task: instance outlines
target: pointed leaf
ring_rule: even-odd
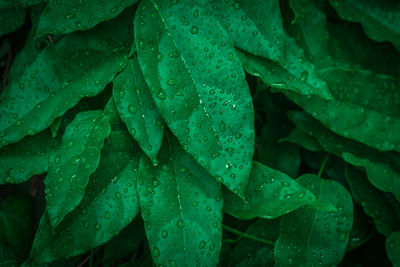
[[[100,158],[100,151],[104,144],[104,140],[110,133],[110,126],[108,117],[104,116],[103,111],[90,111],[79,113],[67,127],[63,136],[61,149],[49,160],[49,169],[48,174],[45,180],[46,190],[46,200],[47,204],[46,209],[48,212],[50,222],[54,227],[60,223],[64,217],[76,207],[82,200],[86,186],[89,180],[89,176],[97,169]]]
[[[400,222],[395,213],[392,209],[390,205],[382,192],[378,190],[369,183],[365,174],[355,168],[347,167],[345,172],[347,181],[350,186],[351,191],[354,198],[363,208],[366,214],[372,217],[374,221],[376,227],[378,231],[384,235],[388,236],[393,232],[400,230]]]
[[[99,27],[89,32],[72,34],[67,36],[54,45],[46,48],[37,55],[29,51],[27,60],[17,58],[22,65],[15,65],[14,75],[5,91],[1,96],[0,103],[0,147],[20,140],[27,135],[32,135],[50,126],[54,120],[76,104],[84,96],[94,96],[100,93],[104,88],[125,65],[127,52],[119,41],[112,39],[112,35],[104,31],[104,27]],[[26,53],[21,53],[20,57],[24,57]],[[53,66],[64,66],[57,69]]]
[[[222,229],[222,209],[223,205],[221,187],[207,172],[184,151],[176,140],[170,140],[174,137],[170,136],[164,141],[159,154],[159,166],[153,166],[149,160],[143,157],[141,161],[138,190],[140,195],[140,206],[148,240],[154,262],[158,265],[184,266],[189,263],[197,264],[203,266],[216,266],[221,249]]]
[[[366,1],[362,0],[329,0],[332,5],[343,19],[355,22],[361,23],[366,34],[372,39],[376,41],[391,41],[398,51],[400,51],[400,29],[398,25],[400,25],[400,8],[395,1],[385,0],[381,0],[377,1],[371,0]]]
[[[347,245],[353,221],[353,205],[351,196],[344,187],[332,180],[325,180],[315,175],[307,174],[300,177],[297,181],[316,195],[320,201],[326,201],[331,203],[337,208],[336,212],[329,212],[321,211],[308,207],[303,207],[293,212],[282,217],[280,225],[280,235],[275,247],[274,256],[276,262],[275,266],[335,266],[340,263],[346,252]]]
[[[395,232],[388,237],[386,241],[386,248],[387,254],[392,263],[394,267],[399,267],[400,265],[400,232]]]
[[[49,0],[41,15],[39,24],[37,30],[36,36],[40,36],[44,34],[64,34],[79,30],[86,30],[92,28],[101,22],[109,20],[119,15],[126,7],[131,6],[137,2],[137,0],[99,1],[101,0],[88,0],[83,2],[80,0],[71,0],[65,1],[53,0]]]
[[[368,177],[368,178],[372,185],[385,192],[392,192],[399,201],[400,198],[400,185],[398,182],[400,178],[400,165],[399,167],[400,158],[397,154],[390,152],[378,152],[359,143],[339,136],[328,130],[317,121],[310,116],[303,112],[289,112],[289,116],[294,124],[305,133],[310,135],[317,139],[320,144],[326,151],[344,159],[344,160],[350,164],[365,167]]]
[[[335,210],[331,205],[327,203],[319,202],[316,198],[310,191],[299,184],[293,179],[281,172],[270,168],[257,162],[253,162],[253,169],[249,181],[247,192],[247,199],[244,201],[229,191],[224,191],[224,211],[231,215],[243,220],[248,220],[257,217],[271,219],[276,218],[299,208],[305,205],[310,205],[316,208],[324,210]]]
[[[122,120],[127,126],[133,138],[135,138],[144,152],[153,160],[155,160],[162,143],[163,131],[164,123],[158,109],[155,105],[149,89],[145,82],[136,56],[131,60],[129,60],[128,64],[124,71],[117,76],[113,82],[113,94],[118,111]]]
[[[22,183],[29,179],[34,175],[44,174],[48,169],[48,160],[59,148],[60,140],[51,138],[50,131],[47,130],[33,136],[28,136],[19,142],[5,147],[0,150],[0,184],[9,183]]]
[[[183,146],[217,181],[222,182],[231,190],[243,196],[251,169],[251,161],[254,151],[254,114],[251,97],[241,65],[229,37],[216,19],[208,15],[203,8],[185,1],[170,4],[163,1],[155,1],[145,0],[139,5],[135,19],[135,39],[138,52],[138,56],[145,79],[149,86],[154,99],[171,131],[177,136],[179,141]],[[185,23],[180,22],[180,18],[185,19]]]
[[[137,170],[139,162],[140,150],[121,123],[113,129],[110,136],[105,143],[98,169],[91,176],[82,201],[75,210],[66,215],[63,221],[53,230],[47,211],[43,216],[37,232],[30,258],[35,263],[43,263],[66,257],[70,257],[81,254],[106,242],[117,234],[135,218],[139,211],[136,189]]]

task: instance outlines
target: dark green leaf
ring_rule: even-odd
[[[274,254],[276,266],[335,266],[342,260],[345,254],[350,233],[353,221],[353,205],[351,196],[344,187],[334,181],[322,179],[315,175],[307,174],[302,176],[296,181],[316,195],[319,200],[332,203],[337,209],[337,211],[326,212],[317,210],[310,207],[303,207],[293,212],[282,217],[280,225],[280,235],[276,244]]]
[[[400,232],[396,232],[394,233],[393,233],[387,238],[386,243],[386,248],[388,256],[390,259],[394,267],[399,267],[400,265]]]
[[[351,191],[354,198],[363,208],[366,214],[367,214],[373,218],[376,227],[379,232],[387,236],[391,234],[392,232],[400,230],[400,222],[391,207],[384,195],[384,193],[378,190],[369,183],[365,174],[355,168],[347,167],[346,170],[346,179],[350,186]]]
[[[168,136],[164,141],[159,154],[159,161],[158,166],[153,166],[147,158],[143,157],[141,161],[138,190],[140,195],[140,206],[153,259],[157,265],[171,266],[184,266],[189,263],[204,266],[213,266],[217,264],[221,248],[222,230],[222,212],[223,204],[221,186],[195,161],[186,153],[172,136]]]
[[[253,169],[249,179],[249,183],[247,188],[246,201],[244,201],[229,191],[224,191],[224,211],[238,218],[246,220],[258,217],[272,219],[283,215],[299,208],[305,205],[310,205],[316,208],[324,210],[334,210],[334,207],[327,203],[319,202],[313,194],[307,189],[303,187],[294,180],[282,172],[272,169],[257,162],[253,162]]]
[[[0,1],[0,8],[12,8],[12,7],[16,8],[23,7],[27,7],[39,4],[39,3],[46,2],[46,0],[4,0]]]
[[[0,243],[3,242],[12,249],[14,255],[15,255],[19,262],[24,260],[28,256],[32,239],[33,239],[33,202],[29,195],[18,195],[18,194],[7,198],[1,203],[0,212]]]
[[[300,130],[296,128],[294,128],[290,133],[288,137],[282,139],[279,141],[288,141],[298,145],[306,149],[314,152],[323,150],[323,149],[316,139]]]
[[[5,243],[0,242],[0,266],[5,267],[13,267],[17,266],[17,262],[15,257],[11,249],[4,244]]]
[[[273,266],[274,259],[273,258],[273,253],[274,247],[270,245],[254,240],[246,238],[244,238],[237,244],[231,254],[231,264],[234,266],[250,267],[263,266]],[[272,242],[275,242],[278,237],[279,231],[279,220],[258,220],[247,229],[246,233]]]
[[[0,150],[0,184],[9,183],[23,183],[34,175],[44,174],[48,169],[48,160],[59,148],[60,140],[51,138],[50,131],[47,130],[33,136],[28,136],[19,142],[5,147]]]
[[[387,0],[329,0],[332,5],[343,19],[361,23],[366,34],[372,39],[378,41],[390,41],[400,52],[400,8],[395,1]]]
[[[359,143],[339,136],[330,131],[324,127],[317,121],[310,116],[303,112],[291,112],[289,116],[294,124],[301,130],[317,139],[320,144],[326,151],[344,159],[344,160],[352,165],[361,166],[365,168],[368,176],[368,180],[376,187],[381,190],[387,192],[391,192],[395,195],[397,199],[400,199],[400,185],[398,181],[400,177],[399,155],[392,152],[378,152]]]
[[[183,146],[209,173],[235,193],[243,196],[247,185],[247,181],[251,170],[251,161],[254,149],[254,113],[250,94],[240,62],[236,55],[233,45],[229,37],[216,19],[208,15],[206,11],[199,6],[183,1],[170,4],[162,1],[155,1],[145,0],[139,5],[134,23],[139,62],[154,99],[162,114],[167,124]]]
[[[121,127],[115,126],[106,142],[102,151],[102,155],[98,169],[90,176],[90,180],[86,188],[84,197],[76,209],[66,215],[63,221],[53,231],[47,211],[44,215],[37,232],[30,259],[36,263],[44,263],[65,257],[69,257],[81,254],[106,242],[116,235],[135,218],[139,211],[136,189],[137,170],[139,162],[140,150],[121,123],[117,123]]]
[[[6,34],[14,31],[21,27],[25,20],[25,16],[26,12],[24,8],[0,8],[0,37],[1,37]]]
[[[83,2],[80,0],[70,0],[64,1],[54,0],[50,0],[41,14],[39,25],[37,29],[36,36],[40,36],[44,34],[64,34],[79,30],[86,30],[92,28],[101,22],[109,20],[119,15],[126,7],[131,6],[137,2],[137,0],[125,0],[111,1],[91,0],[87,0]]]
[[[20,64],[14,65],[15,69],[11,74],[9,86],[1,96],[0,103],[0,146],[19,141],[26,135],[32,135],[50,126],[54,120],[76,104],[84,96],[94,96],[100,93],[104,88],[125,65],[127,61],[126,57],[128,52],[118,40],[114,40],[108,33],[103,31],[103,27],[99,27],[89,32],[72,34],[64,38],[54,45],[45,49],[35,57],[34,53],[28,52],[28,59],[23,58],[19,59]],[[26,53],[21,53],[20,57],[25,57]],[[64,66],[57,69],[53,66]]]
[[[49,161],[49,169],[48,174],[45,180],[46,190],[46,200],[47,204],[46,209],[51,223],[54,227],[60,223],[66,215],[74,209],[82,200],[86,186],[89,180],[89,176],[97,169],[100,159],[100,151],[103,146],[105,138],[109,136],[110,130],[109,118],[105,116],[102,111],[89,111],[77,114],[73,121],[68,125],[62,138],[62,145],[60,149]]]
[[[150,90],[145,82],[136,56],[131,60],[129,60],[128,64],[124,71],[117,76],[113,82],[113,94],[117,108],[121,118],[125,123],[130,133],[138,142],[143,151],[154,161],[161,146],[163,134],[164,123],[158,109],[155,105],[150,93]]]

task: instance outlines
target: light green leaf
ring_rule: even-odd
[[[241,64],[235,53],[231,40],[217,20],[209,15],[203,8],[185,1],[170,4],[163,1],[155,1],[145,0],[139,5],[135,19],[135,38],[139,60],[145,79],[149,86],[155,102],[170,129],[178,138],[184,149],[190,153],[206,170],[220,182],[224,183],[229,189],[243,197],[247,185],[247,181],[251,170],[251,161],[254,151],[254,112],[250,93]],[[180,22],[180,18],[185,18],[185,23]]]
[[[308,189],[317,196],[318,200],[332,203],[337,209],[337,211],[326,212],[317,210],[310,207],[303,207],[293,212],[282,217],[280,225],[280,235],[275,247],[274,256],[276,262],[275,266],[335,266],[340,263],[346,252],[347,245],[353,221],[353,205],[351,196],[344,187],[335,181],[322,179],[315,175],[307,174],[300,177],[297,182]]]
[[[386,248],[387,254],[392,263],[394,267],[399,267],[400,265],[400,232],[396,232],[394,233],[393,233],[387,238],[386,243]]]
[[[387,0],[330,0],[330,2],[336,10],[341,18],[350,21],[361,23],[366,34],[372,39],[376,41],[390,41],[395,46],[398,51],[400,51],[400,7],[395,1]]]
[[[37,264],[47,262],[66,257],[70,257],[81,254],[106,242],[123,229],[135,218],[139,211],[138,200],[136,190],[137,169],[139,163],[140,149],[133,141],[123,124],[117,122],[106,142],[102,151],[100,163],[98,169],[90,176],[90,180],[86,188],[84,197],[76,209],[66,215],[63,221],[53,230],[48,214],[46,211],[40,223],[36,236],[31,254],[30,260]]]
[[[60,149],[49,161],[49,167],[48,174],[45,180],[46,190],[45,189],[47,206],[46,207],[51,224],[55,227],[62,221],[66,214],[72,211],[81,201],[84,195],[84,192],[89,180],[89,176],[97,169],[100,159],[100,151],[103,146],[105,138],[109,136],[110,130],[109,118],[105,116],[102,111],[90,111],[78,113],[72,122],[68,125],[62,138],[62,145]]]
[[[61,1],[57,0],[49,0],[41,15],[39,24],[37,29],[36,36],[41,36],[45,34],[64,34],[79,30],[86,30],[92,28],[101,22],[109,20],[117,16],[127,7],[134,5],[138,0],[121,0],[113,1],[91,0],[87,0],[83,2],[80,0],[65,0]]]
[[[246,201],[244,201],[229,191],[224,191],[224,211],[233,216],[243,220],[248,220],[258,217],[270,219],[276,218],[299,208],[305,205],[310,205],[317,209],[326,210],[334,210],[334,207],[328,203],[319,202],[313,194],[307,189],[303,187],[294,180],[282,172],[272,169],[257,162],[253,162],[253,169],[249,181],[246,197]]]
[[[47,130],[33,136],[28,136],[19,142],[5,147],[0,150],[0,184],[9,183],[22,183],[29,179],[34,175],[44,174],[48,169],[48,160],[59,148],[60,140],[51,138],[50,131]]]
[[[273,254],[274,246],[266,244],[261,242],[246,238],[243,238],[234,248],[231,254],[230,262],[232,266],[242,267],[273,266],[274,261]],[[277,240],[279,232],[279,220],[263,220],[261,218],[247,228],[246,233],[269,241],[274,242]]]
[[[366,214],[372,217],[374,221],[376,227],[378,231],[382,234],[387,236],[396,231],[400,230],[400,222],[397,217],[395,211],[392,209],[390,204],[382,192],[378,190],[369,183],[365,174],[355,168],[347,167],[345,172],[347,181],[350,186],[351,191],[354,198],[363,208]]]
[[[1,37],[6,34],[14,31],[21,27],[25,20],[25,18],[26,12],[24,8],[0,8],[0,37]]]
[[[143,157],[141,161],[138,190],[140,197],[140,206],[148,240],[154,262],[158,265],[171,266],[183,266],[189,264],[204,266],[216,266],[221,249],[222,229],[222,212],[223,204],[221,186],[194,160],[184,151],[176,140],[172,140],[173,136],[169,135],[164,141],[158,157],[158,166],[153,166],[147,158]]]
[[[0,209],[0,240],[7,246],[12,249],[17,261],[21,262],[28,256],[30,247],[33,237],[33,215],[34,203],[29,195],[16,194],[9,197],[2,201]],[[0,264],[2,267],[1,262],[2,258],[0,256]]]
[[[399,163],[400,158],[398,154],[391,152],[378,152],[359,143],[339,136],[328,130],[317,121],[310,116],[303,112],[290,112],[289,116],[294,124],[301,130],[317,139],[320,144],[326,151],[344,159],[347,162],[352,165],[361,166],[365,168],[368,176],[368,180],[376,187],[382,191],[391,192],[395,195],[398,200],[400,199],[400,185],[398,182],[400,178],[400,168]]]
[[[24,136],[35,134],[50,126],[53,121],[72,107],[83,97],[94,96],[100,93],[104,88],[125,65],[127,61],[126,57],[128,52],[120,42],[111,38],[111,34],[101,26],[89,32],[71,34],[62,39],[53,46],[48,47],[35,57],[34,53],[21,53],[20,58],[28,54],[28,59],[19,59],[18,61],[25,64],[14,65],[13,75],[8,87],[1,96],[0,103],[0,147],[21,140]],[[53,66],[64,66],[57,69]]]
[[[133,138],[135,138],[144,152],[154,161],[161,146],[163,134],[164,123],[158,109],[155,105],[151,95],[150,90],[145,82],[136,56],[131,60],[129,60],[128,64],[124,71],[117,76],[113,82],[113,94],[116,106],[122,120],[126,125]]]

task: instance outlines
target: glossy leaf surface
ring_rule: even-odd
[[[224,211],[238,218],[248,220],[257,217],[272,219],[283,215],[299,208],[305,205],[310,205],[316,208],[324,210],[335,210],[329,203],[318,202],[316,198],[310,191],[299,184],[293,179],[281,172],[270,168],[254,161],[252,172],[249,181],[246,197],[246,201],[244,201],[229,191],[224,191]]]
[[[297,182],[315,194],[320,201],[330,202],[337,208],[336,212],[319,211],[310,207],[303,207],[293,212],[282,217],[280,225],[280,235],[275,247],[274,256],[276,262],[275,266],[315,266],[319,265],[328,266],[337,265],[343,258],[346,251],[347,244],[353,221],[353,205],[351,196],[346,189],[335,181],[323,179],[315,175],[310,174],[306,174],[297,179]]]
[[[222,209],[223,205],[221,185],[217,182],[194,160],[184,151],[177,141],[167,136],[159,153],[158,166],[153,166],[146,157],[141,159],[138,190],[140,198],[140,207],[152,256],[156,264],[165,266],[170,265],[182,266],[191,263],[200,265],[216,266],[221,248],[222,230]]]
[[[72,122],[68,125],[62,138],[62,145],[60,149],[49,161],[49,170],[45,180],[46,190],[46,199],[47,205],[46,209],[51,223],[54,227],[58,225],[66,215],[70,212],[80,203],[82,199],[91,174],[97,169],[100,159],[100,152],[103,146],[105,138],[109,136],[110,130],[109,118],[104,115],[102,111],[79,112]]]
[[[398,163],[399,156],[397,154],[388,152],[386,153],[378,152],[359,143],[336,135],[324,127],[310,116],[303,112],[291,112],[289,116],[295,125],[304,132],[316,138],[320,144],[325,150],[342,158],[347,162],[354,165],[365,167],[369,180],[374,186],[383,191],[391,192],[395,195],[397,199],[400,199],[400,185],[398,181],[400,178],[400,171]]]
[[[372,39],[378,41],[390,41],[400,52],[400,30],[398,26],[400,23],[400,8],[394,1],[386,0],[376,1],[370,0],[366,1],[356,0],[330,0],[330,2],[337,11],[338,13],[343,19],[355,22],[361,23],[366,34]]]
[[[186,150],[218,181],[223,183],[231,190],[243,196],[251,169],[251,161],[254,151],[254,113],[250,94],[240,62],[236,55],[231,41],[217,20],[209,16],[205,10],[199,6],[183,1],[174,4],[167,1],[155,1],[145,0],[139,5],[135,19],[135,33],[139,62],[156,104],[159,108],[168,126]],[[186,22],[181,23],[180,18]]]
[[[53,0],[49,0],[41,15],[39,24],[35,35],[40,36],[44,34],[64,34],[79,30],[86,30],[92,28],[101,22],[109,20],[119,15],[126,7],[131,6],[137,2],[137,0],[99,1],[101,0],[88,0],[83,2],[79,0],[71,0],[65,1]]]
[[[25,136],[35,134],[50,126],[53,121],[75,105],[84,96],[94,96],[100,93],[104,88],[126,64],[126,51],[121,43],[111,38],[108,32],[104,32],[104,27],[99,27],[85,34],[77,33],[67,36],[54,45],[46,48],[38,54],[28,53],[28,58],[18,59],[22,64],[14,65],[15,70],[10,70],[10,75],[14,73],[8,87],[1,96],[0,103],[0,111],[2,115],[0,119],[0,146],[19,141]],[[62,69],[54,68],[55,64],[63,67]],[[52,77],[51,81],[46,79]],[[23,57],[24,53],[19,56]]]
[[[112,119],[113,130],[105,143],[98,169],[91,175],[82,200],[78,206],[64,218],[62,222],[53,230],[47,211],[43,216],[33,245],[30,260],[36,263],[43,263],[52,261],[56,259],[73,256],[81,254],[106,242],[123,229],[135,218],[139,211],[138,200],[136,190],[137,175],[140,153],[140,149],[134,142],[122,123]]]
[[[0,184],[9,183],[22,183],[29,179],[34,175],[44,174],[48,169],[48,160],[59,148],[60,140],[51,138],[49,130],[45,131],[33,136],[28,136],[19,142],[5,147],[0,150]]]
[[[164,123],[158,109],[155,105],[149,89],[145,82],[136,55],[134,58],[128,62],[128,64],[124,71],[117,76],[113,82],[113,94],[117,108],[121,118],[125,123],[131,134],[138,142],[143,151],[154,161],[161,146],[163,135],[163,129]]]

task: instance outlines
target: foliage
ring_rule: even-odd
[[[120,0],[107,1],[92,0],[0,0],[0,67],[3,88],[0,97],[0,266],[327,266],[400,265],[400,5],[394,0]]]

